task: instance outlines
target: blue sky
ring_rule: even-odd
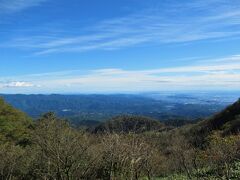
[[[90,93],[160,91],[195,90],[240,90],[240,0],[208,0],[204,1],[196,0],[68,0],[0,0],[0,93]]]

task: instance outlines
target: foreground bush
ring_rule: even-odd
[[[31,129],[31,133],[27,134],[29,139],[27,144],[19,144],[19,141],[0,142],[0,179],[5,180],[37,179],[50,180],[100,179],[112,180],[131,179],[129,180],[148,179],[230,179],[240,179],[240,139],[239,135],[234,135],[222,137],[220,133],[214,133],[209,136],[204,148],[200,148],[189,142],[188,137],[184,137],[181,133],[170,132],[170,133],[162,132],[140,133],[123,133],[91,134],[85,131],[73,129],[66,121],[59,119],[52,113],[48,113],[38,120]]]

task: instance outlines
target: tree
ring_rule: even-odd
[[[14,143],[24,145],[28,144],[30,131],[29,127],[31,126],[32,122],[30,118],[25,114],[21,111],[17,110],[8,104],[1,98],[0,99],[0,141],[8,142],[10,141]]]
[[[215,171],[219,177],[224,177],[229,180],[233,178],[233,166],[235,162],[240,161],[240,135],[233,135],[225,137],[220,137],[220,132],[216,132],[210,136],[209,139],[209,146],[206,150],[206,155],[208,159],[208,164],[211,165],[212,169],[215,169]]]
[[[103,137],[102,142],[102,166],[100,170],[101,171],[101,175],[107,179],[127,179],[136,180],[142,177],[147,176],[150,180],[154,172],[154,166],[155,164],[157,151],[147,143],[144,139],[139,136],[135,134],[108,134]]]
[[[26,153],[24,149],[22,147],[14,145],[10,143],[3,143],[5,144],[0,144],[0,179],[4,180],[21,179],[27,174],[28,164],[26,157]]]
[[[38,153],[36,154],[34,172],[33,174],[37,177],[40,177],[46,179],[56,179],[63,180],[78,179],[89,176],[94,176],[90,170],[94,165],[95,159],[98,157],[97,154],[91,154],[91,149],[93,145],[90,136],[84,132],[79,132],[71,128],[68,123],[62,120],[56,118],[53,113],[48,113],[43,116],[37,123],[33,136],[33,142]]]

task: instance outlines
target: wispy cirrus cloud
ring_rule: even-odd
[[[56,34],[53,36],[45,32],[44,34],[16,37],[4,44],[4,46],[23,49],[32,51],[35,55],[39,55],[55,53],[74,52],[81,52],[95,50],[114,50],[134,46],[154,44],[156,45],[170,43],[181,43],[192,42],[201,40],[224,39],[232,37],[239,37],[240,33],[240,1],[235,0],[231,1],[223,0],[214,0],[204,1],[204,2],[195,0],[189,3],[176,1],[173,3],[166,3],[160,7],[156,7],[136,13],[121,17],[98,22],[95,25],[75,30],[79,32],[79,36],[76,32],[73,36],[71,31],[67,32],[67,26],[63,25],[65,33]]]
[[[84,72],[80,70],[75,70],[38,74],[34,74],[16,77],[2,77],[2,79],[9,79],[9,83],[13,79],[18,80],[12,85],[26,85],[28,84],[21,83],[17,84],[16,82],[31,82],[35,86],[25,86],[25,89],[30,89],[38,93],[44,91],[49,93],[64,92],[73,92],[77,93],[82,92],[106,92],[133,91],[171,90],[172,89],[178,90],[215,89],[222,89],[229,90],[240,89],[240,55],[229,56],[229,57],[213,59],[208,61],[202,60],[198,64],[168,68],[133,70],[126,70],[117,68],[89,70]],[[7,91],[10,87],[5,85],[4,89]]]
[[[24,10],[25,9],[35,6],[37,6],[44,2],[44,1],[48,1],[46,0],[0,0],[0,14],[3,13],[12,13]]]

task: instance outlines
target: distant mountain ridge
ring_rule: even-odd
[[[197,103],[193,104],[191,103],[179,102],[179,98],[170,102],[145,96],[145,95],[122,94],[104,95],[97,94],[87,95],[60,95],[56,94],[50,95],[11,95],[3,94],[1,95],[10,104],[26,113],[32,117],[37,118],[42,114],[50,111],[55,112],[58,116],[69,119],[74,125],[83,124],[79,121],[102,121],[116,116],[124,114],[146,116],[163,121],[171,119],[184,119],[189,120],[206,117],[221,110],[225,107],[225,104],[209,104]]]

